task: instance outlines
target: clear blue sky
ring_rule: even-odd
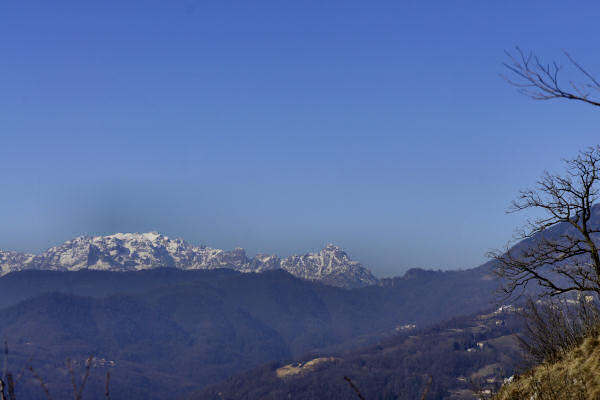
[[[47,1],[0,1],[0,248],[38,252],[77,235],[155,230],[196,243],[227,249],[239,246],[253,252],[304,253],[334,241],[381,276],[400,274],[409,267],[468,268],[482,263],[486,250],[503,246],[523,218],[503,214],[518,190],[534,182],[544,169],[561,170],[560,157],[570,157],[583,147],[599,143],[600,109],[566,102],[535,102],[519,95],[501,79],[503,51],[516,45],[534,50],[545,59],[560,58],[564,48],[600,77],[599,26],[600,8],[597,2],[385,1]]]

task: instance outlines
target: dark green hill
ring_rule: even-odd
[[[432,272],[413,270],[404,277],[386,280],[383,285],[350,290],[328,286],[298,279],[281,270],[255,274],[243,274],[228,270],[192,271],[159,269],[147,271],[118,273],[94,271],[64,272],[32,271],[13,273],[0,278],[0,321],[0,339],[8,341],[11,349],[10,364],[18,370],[30,357],[58,393],[68,394],[69,379],[63,367],[67,357],[82,362],[91,354],[107,361],[96,369],[87,398],[103,397],[101,378],[108,368],[112,371],[114,398],[158,398],[195,390],[267,362],[295,359],[310,354],[335,352],[373,343],[392,334],[398,326],[408,324],[426,326],[462,313],[475,311],[488,307],[495,284],[482,271]],[[25,380],[21,385],[28,395],[43,395],[35,381]]]
[[[476,391],[500,386],[504,378],[513,373],[515,366],[519,365],[521,352],[513,333],[521,329],[520,320],[512,312],[492,313],[457,318],[424,330],[415,330],[398,334],[379,343],[362,349],[332,354],[315,355],[292,363],[274,362],[229,378],[218,384],[184,397],[188,400],[206,399],[253,400],[273,400],[290,398],[300,400],[318,399],[341,400],[358,398],[344,377],[349,377],[366,399],[393,399],[412,400],[420,398],[428,385],[428,377],[433,377],[427,399],[474,400]]]

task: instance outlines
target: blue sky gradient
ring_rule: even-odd
[[[565,61],[560,49],[566,49],[581,63],[600,76],[597,27],[600,7],[596,2],[561,3],[557,2],[263,1],[22,1],[0,2],[0,248],[37,252],[77,235],[156,230],[197,244],[287,255],[320,249],[327,241],[338,244],[380,276],[397,275],[411,267],[470,268],[485,261],[484,252],[504,245],[525,216],[506,216],[504,210],[520,189],[531,185],[544,169],[561,171],[561,159],[597,142],[600,109],[567,102],[536,102],[519,95],[500,78],[505,50],[516,46],[536,51],[543,59]]]

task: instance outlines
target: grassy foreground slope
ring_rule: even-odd
[[[586,338],[580,345],[569,352],[559,361],[542,363],[533,369],[515,378],[509,383],[505,384],[494,398],[496,400],[546,399],[551,400],[600,399],[600,338],[595,336]]]

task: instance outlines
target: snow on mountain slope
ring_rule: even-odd
[[[0,250],[0,276],[10,272],[17,271],[27,268],[31,261],[35,256],[33,254],[21,253],[10,251],[4,251]]]
[[[107,236],[81,236],[49,249],[39,255],[0,251],[0,274],[27,269],[70,271],[85,269],[120,271],[142,270],[151,268],[166,267],[182,269],[204,269],[227,268],[243,272],[259,272],[282,268],[297,277],[309,280],[318,281],[331,285],[349,288],[376,284],[377,280],[368,269],[364,268],[359,262],[350,260],[347,254],[339,248],[330,244],[318,253],[299,256],[292,256],[282,259],[275,255],[259,254],[252,258],[247,257],[244,249],[238,248],[228,251],[201,246],[194,246],[179,238],[173,239],[155,232],[148,233],[119,233]]]
[[[311,280],[318,280],[331,285],[346,287],[364,286],[376,284],[377,280],[368,269],[364,268],[360,262],[350,260],[347,254],[340,248],[331,244],[329,244],[317,254],[309,253],[302,256],[291,256],[281,261],[281,267],[292,274],[298,277]]]

